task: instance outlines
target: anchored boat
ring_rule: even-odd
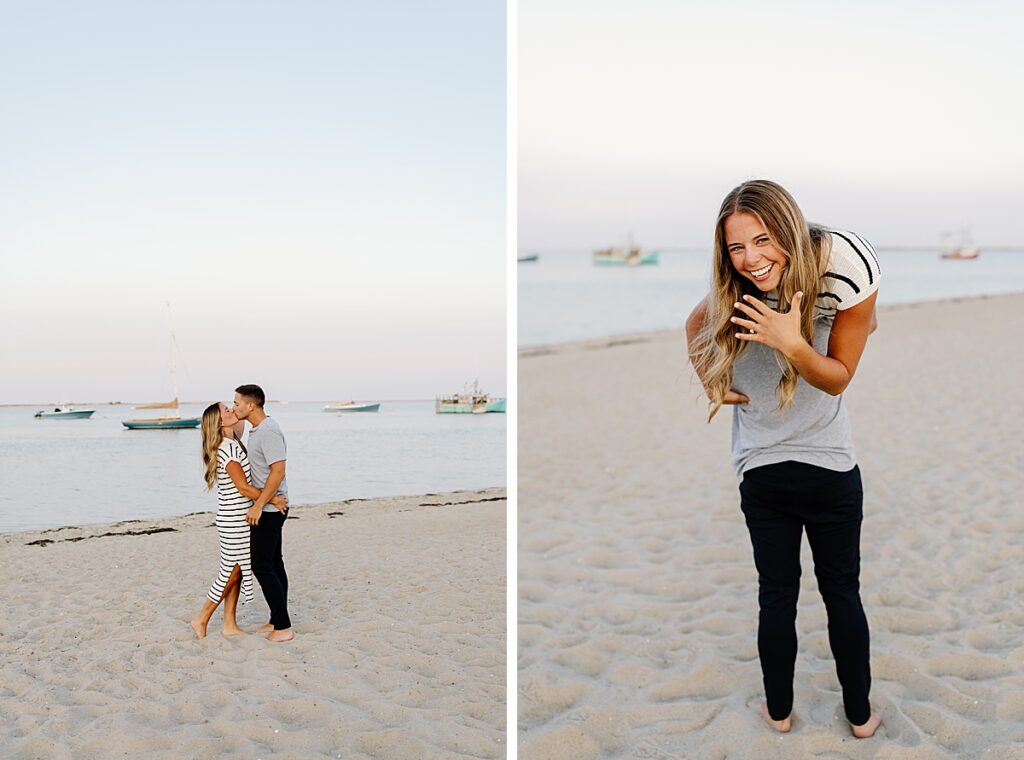
[[[148,419],[126,420],[121,423],[127,428],[132,430],[143,429],[181,429],[198,427],[201,421],[199,418],[183,418],[179,416],[177,417],[165,417]]]
[[[479,390],[478,382],[474,381],[473,391],[435,399],[435,412],[439,414],[454,413],[469,414],[506,413],[506,399],[491,397]]]
[[[89,409],[84,409],[78,410],[69,405],[55,407],[52,411],[41,410],[33,416],[38,419],[86,419],[90,417],[94,414],[95,410]]]
[[[613,247],[598,250],[593,252],[593,261],[594,265],[611,266],[633,266],[658,264],[660,254],[658,250],[645,253],[640,246],[630,245],[625,247]]]
[[[324,406],[322,411],[327,412],[349,413],[350,412],[375,412],[379,411],[380,403],[357,403],[353,401],[341,402]]]
[[[147,418],[131,420],[123,420],[122,424],[129,430],[160,429],[172,429],[195,428],[201,424],[201,418],[183,418],[179,416],[164,416],[156,418]],[[174,397],[172,401],[159,403],[140,405],[135,408],[139,409],[170,409],[177,410],[179,405],[176,378],[176,369],[175,356],[176,342],[171,321],[170,306],[168,302],[167,306],[170,335],[170,367]]]
[[[944,245],[944,250],[940,255],[940,259],[953,260],[973,260],[978,258],[981,250],[970,242],[971,238],[970,231],[966,228],[962,228],[959,232],[959,241],[956,245],[950,242],[954,237],[954,233],[950,232],[943,233]]]

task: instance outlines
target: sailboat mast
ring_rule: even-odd
[[[172,380],[173,394],[173,398],[176,406],[178,401],[178,388],[176,378],[175,343],[170,303],[166,302],[168,321],[170,344],[170,364]]]

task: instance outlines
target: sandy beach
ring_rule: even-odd
[[[0,624],[0,758],[108,759],[113,758],[497,758],[505,756],[506,662],[505,489],[497,489],[296,506],[284,530],[284,556],[290,580],[289,604],[296,639],[286,644],[271,644],[258,635],[227,639],[220,634],[221,612],[215,613],[206,639],[196,641],[189,626],[218,568],[218,542],[211,514],[0,536],[0,563],[7,573]],[[257,585],[253,604],[239,606],[239,624],[250,631],[266,622],[269,612]]]
[[[884,307],[852,385],[846,393],[865,489],[861,591],[871,630],[873,703],[885,722],[874,739],[855,741],[845,719],[807,541],[803,546],[793,733],[776,735],[745,704],[763,693],[756,647],[757,579],[729,454],[731,409],[725,408],[709,426],[703,394],[688,364],[681,330],[523,350],[519,362],[518,730],[520,758],[651,758],[791,760],[801,758],[919,760],[950,758],[1024,758],[1024,537],[1021,379],[1024,375],[1024,294]]]

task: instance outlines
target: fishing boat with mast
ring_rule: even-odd
[[[980,254],[980,249],[969,242],[971,238],[968,230],[965,228],[959,231],[959,243],[954,245],[949,244],[953,237],[953,233],[949,232],[943,234],[944,243],[943,247],[944,249],[939,258],[946,260],[973,260],[978,258]]]
[[[461,394],[435,399],[435,413],[440,414],[460,413],[465,414],[506,413],[506,398],[491,397],[487,394],[480,391],[478,381],[474,381],[472,392],[466,390]]]
[[[184,418],[176,414],[152,418],[147,418],[128,420],[123,420],[122,424],[130,430],[171,429],[185,429],[198,427],[201,422],[200,418]],[[179,406],[178,389],[176,377],[176,341],[173,329],[169,302],[167,308],[170,337],[170,368],[174,397],[171,401],[137,405],[135,409],[159,409],[178,410]]]
[[[604,249],[600,249],[593,252],[593,265],[608,266],[626,266],[655,265],[659,263],[660,251],[656,250],[645,252],[641,246],[634,244],[631,238],[626,246],[614,246]]]

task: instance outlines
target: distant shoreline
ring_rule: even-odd
[[[645,343],[677,336],[683,332],[684,326],[650,330],[542,344],[521,345],[517,349],[517,359],[521,360],[547,355],[586,350],[595,350],[633,343]],[[884,314],[888,312],[919,308],[925,306],[960,303],[1003,298],[1016,299],[1024,297],[1024,290],[1008,293],[973,295],[952,297],[918,301],[884,304],[878,305],[878,312]]]
[[[23,544],[43,546],[80,541],[87,539],[114,537],[131,537],[166,532],[176,532],[190,528],[210,527],[209,522],[216,514],[216,510],[203,510],[180,515],[172,515],[51,527],[0,531],[0,546]],[[379,511],[399,512],[420,508],[456,506],[506,500],[506,486],[492,486],[483,488],[391,496],[361,497],[314,503],[293,505],[294,515],[290,512],[289,521],[303,517],[317,519],[336,517],[343,515],[371,515]]]
[[[521,248],[517,251],[518,255],[530,254],[551,255],[578,254],[591,253],[601,246],[583,247],[574,246],[572,247],[550,247]],[[874,250],[878,252],[940,252],[947,249],[940,245],[931,244],[929,245],[874,245]],[[645,246],[645,250],[658,251],[671,254],[680,253],[690,254],[695,253],[708,254],[710,250],[709,246],[679,246],[675,245],[665,246],[653,246]],[[977,245],[984,252],[1001,252],[1024,253],[1024,245]]]
[[[133,406],[157,403],[152,401],[51,401],[32,402],[0,403],[0,408],[30,407],[67,404],[80,406],[84,405],[95,406]],[[367,399],[363,400],[352,399],[358,403],[378,402],[383,403],[409,403],[432,402],[436,399]],[[283,400],[269,399],[266,404],[323,404],[336,403],[336,400]],[[208,400],[187,400],[179,401],[179,405],[212,403]]]

